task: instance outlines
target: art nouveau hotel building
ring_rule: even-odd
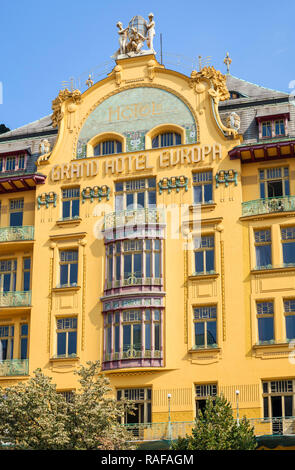
[[[72,392],[78,385],[74,369],[90,360],[100,360],[102,372],[110,379],[115,397],[134,399],[138,405],[136,415],[125,420],[140,423],[191,422],[208,395],[224,394],[242,414],[255,419],[281,417],[281,432],[292,432],[295,413],[295,368],[293,354],[295,335],[295,175],[294,153],[295,137],[294,102],[288,94],[267,89],[219,72],[210,66],[187,76],[159,65],[154,55],[146,55],[119,60],[110,74],[83,92],[62,90],[53,102],[53,114],[21,128],[0,135],[0,189],[1,197],[0,262],[0,385],[4,387],[28,379],[38,367],[52,377],[60,392]]]

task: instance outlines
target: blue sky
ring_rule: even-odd
[[[51,102],[57,95],[63,81],[80,77],[84,83],[88,72],[93,71],[104,73],[105,64],[108,69],[112,66],[111,56],[118,47],[116,22],[120,19],[125,27],[133,16],[140,15],[147,19],[148,13],[154,12],[156,24],[155,50],[160,61],[160,33],[162,33],[164,66],[190,74],[191,64],[197,61],[198,56],[211,56],[211,64],[225,73],[226,69],[223,60],[228,50],[232,59],[231,70],[232,75],[269,88],[290,92],[289,83],[295,79],[294,53],[295,39],[294,19],[295,15],[295,3],[288,0],[250,0],[246,2],[213,0],[209,2],[165,0],[150,1],[120,0],[52,0],[45,2],[38,0],[1,1],[0,16],[0,37],[1,43],[0,66],[0,81],[3,85],[3,102],[0,106],[0,122],[12,129],[36,120],[51,113]]]

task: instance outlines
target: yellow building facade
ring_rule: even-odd
[[[0,326],[2,350],[0,386],[7,386],[29,378],[38,367],[51,376],[59,391],[70,392],[78,387],[75,372],[79,364],[99,360],[118,400],[124,396],[137,402],[136,415],[125,419],[129,423],[192,422],[208,395],[225,394],[238,415],[256,419],[294,416],[295,377],[291,342],[295,333],[293,322],[295,295],[293,251],[295,240],[294,208],[291,195],[295,193],[294,147],[290,138],[254,146],[245,145],[238,125],[225,123],[219,111],[220,104],[229,98],[226,77],[212,67],[206,67],[188,76],[165,68],[151,53],[117,60],[113,71],[104,79],[90,86],[85,92],[62,90],[54,101],[52,121],[58,130],[57,139],[51,147],[40,147],[34,176],[1,182],[1,229],[5,236],[0,244],[1,288]],[[285,432],[292,420],[283,422]]]

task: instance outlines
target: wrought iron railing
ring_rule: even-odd
[[[1,360],[0,358],[0,376],[9,376],[28,375],[29,373],[29,360],[27,359],[19,359]]]
[[[30,306],[31,304],[31,291],[8,291],[6,292],[0,292],[0,307],[9,307]]]
[[[120,280],[108,281],[107,282],[107,289],[123,287],[137,285],[144,285],[149,286],[153,285],[157,286],[161,286],[163,282],[161,278],[147,277],[138,277],[132,273],[129,274],[131,275],[124,278]]]
[[[123,425],[132,433],[135,441],[172,440],[174,440],[180,437],[186,437],[186,435],[190,435],[192,430],[195,425],[195,422],[190,421],[188,422],[175,422],[153,423],[145,423],[127,424]],[[273,418],[252,418],[248,420],[253,427],[255,436],[269,435],[291,435],[295,434],[295,417],[275,417]]]
[[[148,358],[153,359],[157,359],[161,358],[161,351],[159,350],[143,350],[142,351],[140,347],[134,348],[131,347],[121,352],[105,353],[104,358],[104,362],[108,361],[112,361],[128,359],[143,359]]]
[[[145,208],[147,209],[126,210],[122,211],[118,211],[106,214],[104,218],[104,230],[125,226],[132,226],[142,224],[165,223],[164,209],[154,208]]]
[[[265,198],[243,202],[242,205],[242,216],[249,216],[259,214],[266,214],[276,212],[282,212],[295,211],[295,196],[280,196],[282,197]]]
[[[13,226],[11,227],[1,227],[0,230],[0,242],[20,241],[21,240],[33,240],[34,238],[34,226]]]

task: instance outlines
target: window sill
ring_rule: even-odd
[[[193,347],[187,352],[192,353],[202,353],[210,351],[211,352],[215,352],[213,351],[220,352],[221,350],[221,349],[217,344],[216,346],[198,347]]]
[[[72,226],[79,225],[81,222],[82,220],[79,216],[78,218],[64,219],[60,219],[56,221],[56,225],[61,226]]]
[[[253,345],[253,349],[258,349],[269,348],[273,347],[276,348],[286,348],[290,349],[289,342],[285,341],[286,342],[263,342],[257,343]]]
[[[289,342],[279,342],[275,343],[267,343],[255,344],[252,346],[254,357],[262,359],[276,359],[280,358],[284,359],[288,359],[292,349]]]
[[[209,202],[205,203],[201,203],[197,204],[195,203],[189,206],[190,211],[195,212],[200,209],[199,208],[200,206],[201,210],[201,211],[206,210],[213,210],[216,208],[217,204],[214,202],[210,203]]]
[[[295,270],[295,264],[292,266],[270,266],[269,268],[263,267],[260,268],[262,269],[256,268],[251,270],[250,273],[253,274],[260,274],[277,273],[281,273],[293,271]]]
[[[63,362],[63,361],[68,363],[70,362],[74,362],[80,360],[79,356],[75,355],[77,356],[67,356],[69,357],[63,356],[54,356],[49,359],[50,362]]]
[[[188,277],[189,280],[193,280],[208,279],[217,279],[215,278],[219,277],[219,273],[214,272],[212,273],[199,273],[201,274],[195,273],[189,276]]]
[[[54,288],[52,288],[53,293],[54,292],[64,292],[77,291],[81,289],[81,287],[79,286],[62,286],[58,287],[58,286]]]

